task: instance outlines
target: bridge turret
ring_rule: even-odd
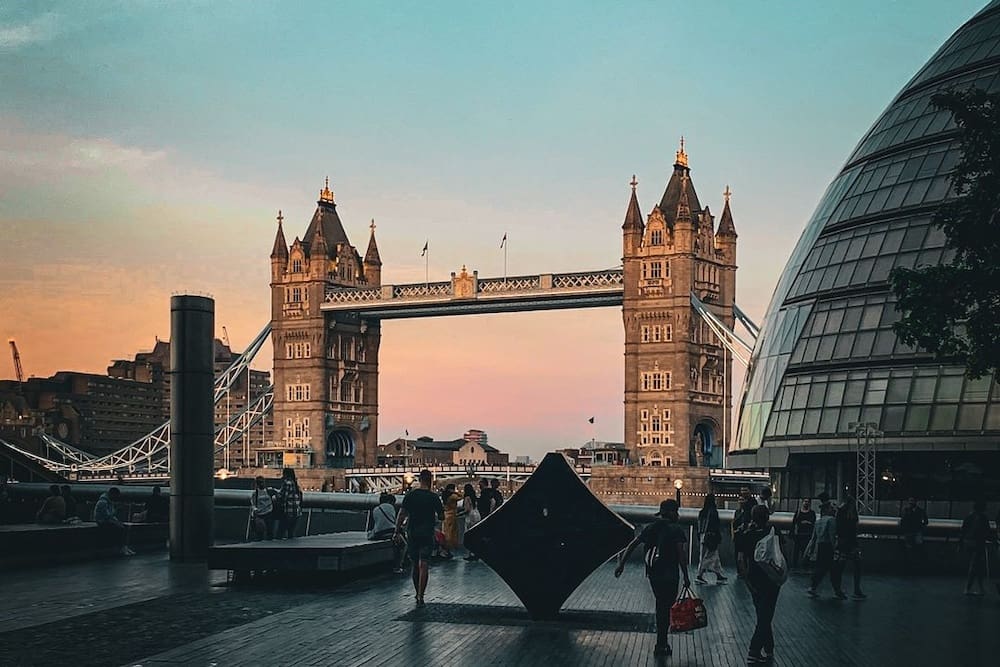
[[[272,282],[278,281],[287,270],[289,253],[282,226],[283,216],[280,209],[277,216],[278,226],[272,252],[270,256],[271,264],[271,274]]]
[[[726,265],[736,266],[736,251],[737,235],[730,206],[731,191],[728,184],[723,194],[725,203],[718,230],[715,236],[715,244],[716,250],[722,253]]]
[[[380,275],[382,263],[380,257],[375,236],[375,222],[373,218],[370,225],[370,239],[363,263],[363,270],[365,281],[370,287],[378,287],[381,285],[380,280]]]
[[[637,254],[642,243],[642,238],[644,231],[644,225],[640,207],[637,200],[637,186],[638,182],[634,174],[631,181],[631,195],[623,225],[623,259],[633,257]]]

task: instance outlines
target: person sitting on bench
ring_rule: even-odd
[[[121,491],[116,487],[112,487],[106,492],[101,495],[94,509],[94,520],[98,527],[103,542],[118,547],[122,555],[129,556],[136,555],[127,545],[127,528],[117,516],[115,504],[121,497]]]
[[[50,494],[43,503],[36,516],[36,521],[40,524],[60,524],[66,519],[66,506],[65,501],[62,496],[58,485],[50,485]]]

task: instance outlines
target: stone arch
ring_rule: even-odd
[[[358,435],[351,429],[344,427],[335,427],[326,435],[326,466],[333,468],[349,468],[354,467],[354,461],[357,450]]]
[[[715,448],[720,445],[717,437],[718,425],[714,419],[705,417],[697,421],[692,432],[689,453],[689,464],[693,466],[710,466]]]

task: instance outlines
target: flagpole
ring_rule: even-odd
[[[507,260],[508,244],[506,241],[504,244],[504,282],[506,285],[507,279]],[[505,237],[506,240],[506,234]]]

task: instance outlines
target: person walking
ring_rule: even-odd
[[[820,515],[815,524],[812,536],[805,552],[805,557],[815,562],[808,594],[814,598],[818,596],[817,588],[827,573],[831,572],[831,580],[836,597],[846,600],[846,595],[841,591],[839,580],[834,579],[832,572],[836,539],[836,529],[833,506],[828,503],[821,504]]]
[[[800,509],[798,509],[793,517],[792,526],[793,549],[792,568],[798,568],[804,551],[811,538],[816,521],[816,513],[811,508],[811,500],[807,498],[802,501]]]
[[[753,496],[749,487],[742,487],[740,490],[740,503],[734,514],[733,522],[731,526],[732,536],[734,543],[737,534],[748,527],[751,521],[751,515],[752,509],[757,503]],[[747,567],[747,564],[742,554],[737,551],[737,578],[743,578]]]
[[[459,543],[458,538],[458,505],[461,500],[456,490],[456,484],[447,484],[442,495],[442,502],[444,510],[444,518],[442,524],[442,532],[444,536],[444,540],[445,558],[452,558],[452,551],[456,549]]]
[[[699,512],[698,523],[699,542],[701,546],[699,564],[695,579],[696,583],[703,584],[709,583],[703,578],[704,572],[713,572],[716,577],[716,583],[725,583],[727,579],[722,570],[719,554],[719,547],[721,543],[721,526],[714,493],[709,493],[705,496],[703,507]]]
[[[969,563],[967,577],[964,594],[979,596],[984,595],[984,583],[988,561],[987,543],[990,537],[991,531],[989,520],[986,514],[986,505],[984,500],[976,500],[972,512],[964,519],[962,527],[962,546],[968,555]],[[978,591],[973,591],[973,582],[978,583]]]
[[[842,591],[842,578],[848,562],[853,563],[853,599],[861,600],[867,597],[861,590],[861,570],[862,556],[858,541],[859,516],[854,498],[848,497],[837,511],[835,522],[837,536],[832,577],[836,589]],[[845,596],[842,592],[837,597]]]
[[[645,562],[646,572],[655,600],[657,638],[653,653],[657,658],[672,655],[672,649],[668,641],[671,608],[678,596],[680,579],[682,574],[685,589],[690,587],[686,553],[687,539],[686,531],[679,525],[679,506],[676,500],[668,499],[661,502],[659,511],[655,515],[657,520],[646,526],[624,551],[614,573],[616,578],[621,576],[628,558],[640,543],[645,545]]]
[[[301,514],[302,494],[293,468],[284,468],[282,475],[282,484],[277,494],[275,503],[280,510],[276,539],[293,539],[298,518]]]
[[[468,482],[463,488],[463,492],[459,514],[459,528],[460,532],[458,544],[463,546],[465,533],[480,521],[480,516],[477,506],[477,498],[474,486]],[[464,560],[469,561],[475,560],[470,552],[465,556]]]
[[[272,514],[274,509],[272,497],[263,476],[257,476],[255,480],[255,486],[251,496],[251,519],[254,540],[259,541],[264,539],[273,540]]]
[[[751,594],[756,612],[756,626],[749,645],[747,664],[758,664],[772,661],[774,656],[774,637],[772,625],[781,584],[774,581],[755,558],[756,545],[771,533],[769,522],[770,513],[766,505],[762,504],[751,508],[751,524],[737,535],[736,550],[743,555],[748,565],[744,580]]]
[[[926,512],[918,506],[916,497],[909,497],[907,506],[903,510],[899,525],[903,540],[904,556],[904,569],[912,574],[923,561],[923,543],[924,531],[929,522]]]
[[[429,572],[429,560],[435,544],[434,536],[436,519],[444,517],[444,510],[439,496],[431,491],[432,475],[428,469],[422,469],[419,474],[419,487],[406,494],[398,512],[393,538],[397,542],[401,537],[402,530],[405,523],[407,536],[407,551],[413,564],[412,577],[417,605],[423,607]]]

